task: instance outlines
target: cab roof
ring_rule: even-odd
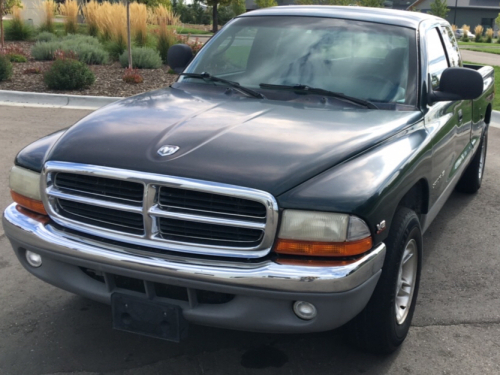
[[[242,14],[240,17],[271,16],[296,16],[333,18],[372,22],[400,26],[416,29],[422,21],[428,20],[443,21],[442,19],[428,14],[417,12],[379,8],[375,8],[352,6],[326,6],[317,5],[313,6],[280,6],[256,10]]]

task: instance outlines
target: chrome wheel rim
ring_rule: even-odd
[[[403,254],[400,265],[398,276],[396,289],[395,308],[397,323],[401,325],[404,323],[408,315],[411,305],[415,287],[417,275],[418,255],[418,246],[415,239],[411,239],[406,245]]]
[[[486,152],[486,147],[485,142],[486,138],[484,137],[482,142],[480,159],[479,164],[479,170],[478,175],[480,181],[482,178],[484,169]]]

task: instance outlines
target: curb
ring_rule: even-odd
[[[0,105],[13,106],[39,107],[54,108],[81,109],[94,110],[122,99],[121,97],[112,97],[94,96],[74,95],[52,94],[15,91],[0,90]]]
[[[492,113],[490,124],[490,126],[497,128],[500,128],[500,111],[493,110]]]

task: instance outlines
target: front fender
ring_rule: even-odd
[[[426,183],[431,171],[432,146],[423,122],[419,122],[406,129],[395,136],[320,174],[304,183],[281,195],[277,199],[280,207],[309,210],[340,212],[357,215],[366,221],[374,237],[374,244],[383,241],[387,235],[388,229],[378,235],[376,225],[384,220],[389,228],[393,216],[399,203],[404,196],[417,182],[422,180]]]
[[[64,133],[68,129],[63,129],[51,134],[44,137],[34,142],[27,146],[18,153],[15,159],[15,165],[29,169],[37,172],[41,172],[46,159],[48,153],[52,147],[56,142]]]

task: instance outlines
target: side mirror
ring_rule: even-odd
[[[177,44],[172,46],[168,49],[167,56],[167,61],[169,66],[177,73],[181,73],[187,66],[193,58],[193,54],[191,49],[188,45],[184,44]]]
[[[429,97],[429,101],[430,103],[442,101],[469,100],[478,98],[483,92],[483,78],[480,73],[472,69],[457,67],[450,67],[443,71],[439,84],[439,91],[434,91],[430,88]],[[428,86],[431,86],[430,81]]]

